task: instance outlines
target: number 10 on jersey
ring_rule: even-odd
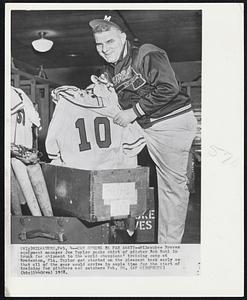
[[[94,131],[96,142],[99,148],[109,148],[112,142],[111,141],[111,133],[110,122],[108,118],[104,117],[96,117],[94,120]],[[80,151],[86,151],[91,149],[91,144],[87,137],[85,122],[84,118],[79,118],[75,123],[75,127],[78,128],[80,137],[80,142],[79,147]],[[104,130],[104,139],[100,134],[100,126],[103,126]]]

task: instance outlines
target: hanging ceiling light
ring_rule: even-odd
[[[53,45],[53,41],[46,39],[44,37],[46,34],[46,32],[39,32],[40,39],[34,40],[32,43],[32,45],[36,51],[41,52],[45,52],[49,51],[52,47]]]

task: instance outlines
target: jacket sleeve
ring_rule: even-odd
[[[179,93],[179,88],[178,83],[173,70],[171,66],[168,58],[166,54],[156,51],[148,53],[143,59],[143,63],[141,65],[141,72],[147,83],[153,87],[152,92],[148,93],[144,96],[140,98],[133,108],[138,116],[149,115],[156,111],[160,108],[168,105],[171,100]]]

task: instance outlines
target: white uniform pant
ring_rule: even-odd
[[[187,185],[187,168],[189,153],[192,143],[196,133],[197,121],[192,111],[180,115],[157,123],[151,127],[143,130],[149,152],[156,166],[158,185],[158,243],[165,243],[170,244],[181,243],[184,230],[189,198],[189,191]]]

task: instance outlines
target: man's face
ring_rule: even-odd
[[[108,63],[116,63],[118,60],[125,43],[126,39],[126,35],[122,32],[117,29],[113,28],[111,30],[103,32],[95,33],[94,36],[96,44],[96,48],[100,56],[104,58]]]

